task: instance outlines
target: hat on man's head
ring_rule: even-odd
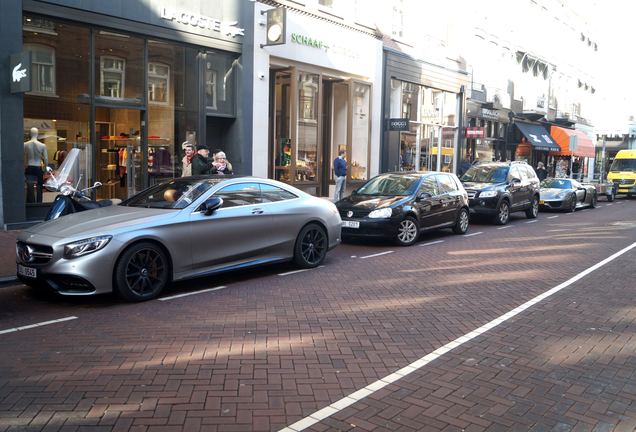
[[[203,144],[198,144],[200,145],[197,145],[196,149],[199,150],[208,150],[209,152],[209,147],[207,145]]]

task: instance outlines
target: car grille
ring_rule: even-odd
[[[466,191],[468,195],[468,199],[474,199],[476,197],[477,193],[477,191],[472,190],[468,190]]]
[[[16,247],[16,251],[19,261],[25,264],[37,264],[42,265],[48,263],[51,259],[53,255],[53,247],[34,244],[28,244],[24,242],[17,242]]]
[[[622,179],[618,180],[614,180],[614,184],[621,186],[630,186],[634,185],[635,181],[631,179]]]
[[[341,218],[363,218],[367,216],[370,212],[369,210],[349,209],[345,210],[339,210],[339,211]],[[350,211],[353,213],[350,217],[348,214]]]

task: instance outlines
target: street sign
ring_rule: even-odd
[[[10,60],[10,78],[11,80],[10,85],[11,93],[22,93],[31,91],[31,51],[25,51],[23,52],[11,55]]]
[[[388,126],[388,130],[393,131],[409,131],[409,119],[407,118],[390,118],[389,121]]]
[[[261,45],[261,48],[265,46],[281,45],[286,43],[286,8],[282,7],[271,9],[266,11],[266,43]]]

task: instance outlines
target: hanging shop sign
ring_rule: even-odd
[[[10,85],[11,93],[22,93],[31,91],[31,52],[28,51],[23,52],[11,55],[9,69],[10,67]]]
[[[166,7],[162,7],[160,16],[161,18],[170,22],[176,22],[193,28],[197,28],[215,31],[227,36],[235,37],[238,36],[244,36],[244,29],[237,27],[238,21],[229,21],[213,18],[198,14]]]
[[[409,131],[409,119],[407,118],[391,118],[388,122],[388,130],[393,131]]]
[[[496,120],[494,121],[499,120],[499,114],[497,110],[490,109],[486,108],[482,108],[481,112],[483,119]]]

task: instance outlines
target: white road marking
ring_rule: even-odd
[[[500,230],[510,228],[512,228],[512,225],[507,225],[505,226],[503,226],[496,229]]]
[[[4,334],[9,333],[20,331],[37,327],[53,324],[66,321],[77,319],[77,316],[71,316],[59,319],[47,321],[29,325],[8,329],[0,330],[0,334]]]
[[[280,276],[285,276],[303,272],[304,272],[316,269],[314,268],[310,268],[306,269],[301,269],[287,272],[278,274]],[[323,265],[321,265],[315,268],[321,268],[325,266]]]
[[[578,281],[594,271],[636,247],[636,242],[630,245],[562,283],[524,303],[501,316],[466,334],[452,341],[421,358],[385,377],[380,379],[326,407],[321,409],[283,429],[278,432],[300,432],[309,427],[359,401],[392,383],[420,369],[439,357],[512,318],[534,305]]]
[[[357,258],[357,256],[356,255],[352,255],[351,258]]]
[[[474,232],[476,233],[466,234],[465,233],[464,237],[469,237],[479,235],[484,233],[482,232]]]
[[[552,216],[545,218],[548,219],[554,219],[560,217],[557,215],[553,216]]]
[[[612,203],[609,203],[605,205],[610,206],[614,204]]]
[[[393,251],[385,251],[387,252],[383,252],[375,254],[364,256],[360,257],[360,259],[365,259],[379,256],[389,254],[395,252]]]
[[[436,244],[442,243],[445,241],[443,240],[439,240],[437,241],[433,241],[421,244],[419,246],[423,247],[424,246],[428,246]]]
[[[536,220],[533,220],[525,222],[527,224],[534,223],[538,222],[538,220],[534,219]]]
[[[199,294],[205,293],[213,291],[217,291],[226,288],[226,286],[221,286],[217,287],[186,293],[172,296],[164,297],[157,299],[157,300],[161,301],[165,301],[184,297]]]

